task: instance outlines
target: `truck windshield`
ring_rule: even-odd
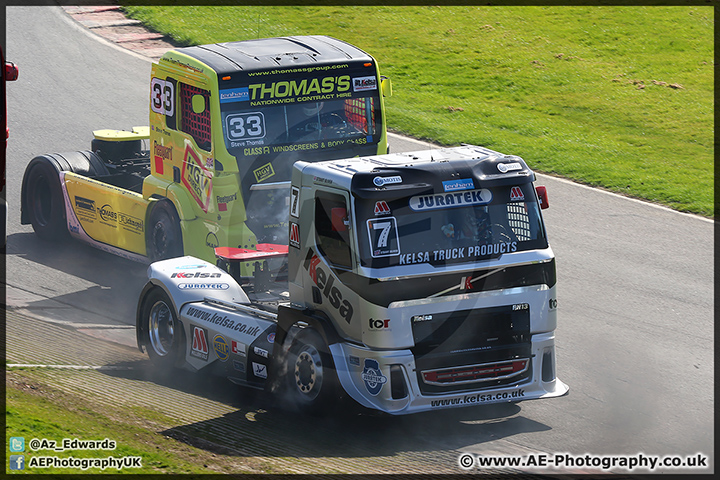
[[[286,152],[305,152],[309,158],[327,150],[345,149],[377,143],[382,129],[378,82],[374,68],[357,65],[333,65],[331,70],[297,69],[302,71],[288,74],[286,70],[250,73],[239,83],[221,86],[219,97],[225,144],[229,152],[238,159],[268,155],[274,156]]]
[[[483,261],[506,254],[528,250],[548,248],[540,213],[532,185],[529,184],[449,193],[431,193],[396,199],[380,200],[357,199],[356,205],[361,265],[376,268],[426,263],[435,266]]]

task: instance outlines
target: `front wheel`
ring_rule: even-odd
[[[173,205],[168,200],[160,200],[152,209],[149,217],[147,239],[147,255],[151,262],[182,256],[183,252],[182,234],[179,217]]]
[[[289,400],[302,411],[315,415],[328,412],[333,402],[338,399],[337,390],[338,383],[329,351],[324,341],[318,332],[308,328],[299,333],[292,343],[287,360],[287,381]]]
[[[151,360],[156,366],[164,370],[172,369],[183,356],[183,338],[182,326],[176,315],[171,301],[166,293],[161,288],[155,287],[148,293],[143,304],[140,317],[142,322],[144,344]]]

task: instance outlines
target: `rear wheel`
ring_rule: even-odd
[[[290,401],[301,410],[313,414],[326,413],[337,398],[337,379],[330,354],[326,344],[318,332],[309,328],[299,333],[295,338],[288,354],[287,363],[287,384]]]
[[[141,313],[145,347],[152,362],[157,366],[165,370],[173,368],[181,358],[183,353],[183,338],[182,326],[178,319],[168,295],[160,288],[153,288],[146,296]]]
[[[173,205],[168,200],[163,200],[156,203],[150,214],[147,244],[147,255],[152,262],[178,257],[183,255],[182,231],[181,230],[179,217]]]
[[[32,166],[27,175],[26,189],[26,206],[28,210],[28,218],[36,234],[42,239],[55,241],[68,239],[69,235],[67,227],[64,200],[58,170],[44,159],[40,159]]]

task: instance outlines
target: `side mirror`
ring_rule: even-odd
[[[545,209],[549,208],[549,202],[547,194],[547,191],[545,186],[537,186],[536,189],[537,195],[539,200],[540,206],[541,209]]]
[[[392,96],[392,85],[390,79],[386,77],[382,76],[381,77],[381,90],[382,94],[384,97],[388,97]]]
[[[14,81],[18,79],[19,71],[18,67],[14,63],[10,62],[5,62],[5,71],[4,73],[5,81]]]

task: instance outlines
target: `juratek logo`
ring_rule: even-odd
[[[380,369],[378,361],[373,359],[365,359],[364,364],[364,368],[361,377],[365,384],[366,388],[371,395],[377,396],[381,390],[383,385],[387,382],[387,377],[383,375],[382,371]]]

